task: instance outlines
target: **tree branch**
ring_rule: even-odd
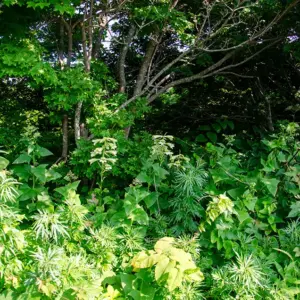
[[[129,46],[135,35],[136,29],[134,25],[132,24],[129,29],[129,31],[126,40],[122,49],[120,53],[118,64],[118,70],[119,84],[120,84],[119,88],[119,92],[124,93],[126,88],[126,84],[125,67],[125,62]]]

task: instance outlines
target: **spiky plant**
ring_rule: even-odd
[[[56,242],[58,241],[59,237],[69,237],[69,235],[67,231],[67,227],[61,219],[61,215],[57,213],[52,213],[44,210],[40,210],[37,212],[39,213],[32,217],[36,220],[35,221],[33,225],[33,228],[36,232],[36,236],[41,238],[44,239],[52,239]]]
[[[236,253],[236,263],[232,263],[228,268],[231,279],[235,282],[242,284],[246,289],[250,291],[255,288],[264,286],[265,275],[262,271],[258,263],[252,255],[248,255],[240,254]]]
[[[175,175],[174,186],[176,190],[176,194],[179,196],[189,197],[191,196],[196,197],[201,196],[201,191],[207,181],[208,177],[208,173],[204,170],[204,166],[200,164],[195,165],[194,167],[191,163],[184,168],[186,169],[176,171]]]
[[[20,183],[13,178],[7,176],[7,171],[1,171],[0,174],[0,200],[4,202],[14,202],[17,196],[18,196],[18,192],[17,187],[22,183]]]

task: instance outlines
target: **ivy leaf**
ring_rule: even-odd
[[[266,178],[262,179],[262,182],[266,187],[271,194],[275,197],[277,192],[278,185],[280,181],[274,178]]]

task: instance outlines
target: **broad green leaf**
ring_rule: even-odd
[[[217,135],[213,132],[209,132],[208,131],[207,136],[211,141],[212,142],[215,144],[217,141]]]
[[[147,208],[149,208],[155,203],[158,201],[159,193],[157,192],[153,192],[147,196],[144,200],[144,201],[146,204]]]
[[[227,125],[233,130],[234,128],[234,123],[232,121],[228,120],[226,120]]]
[[[160,165],[156,163],[157,164],[153,164],[152,166],[156,176],[158,176],[159,179],[164,179],[167,177],[165,176],[169,174],[169,172],[168,171],[161,167],[160,166]]]
[[[207,137],[206,139],[205,135],[201,134],[197,136],[195,140],[197,141],[195,142],[207,142]]]
[[[32,188],[27,185],[22,185],[19,189],[20,196],[18,197],[18,201],[26,201],[26,200],[35,198],[39,193],[39,190],[34,188]]]
[[[134,222],[136,222],[141,225],[148,225],[149,221],[148,215],[147,214],[144,210],[144,209],[140,207],[136,207],[138,208],[133,209],[128,216],[129,220],[130,219]]]
[[[291,210],[288,216],[290,218],[296,217],[300,217],[300,201],[297,201],[291,205]]]
[[[67,186],[57,188],[54,190],[64,196],[66,199],[68,195],[68,192],[74,190],[72,191],[76,191],[80,182],[81,181],[75,181],[75,182],[65,185]]]
[[[208,131],[212,130],[210,129],[212,128],[208,125],[200,125],[199,128],[199,130]]]
[[[140,291],[142,296],[141,300],[150,300],[154,299],[155,294],[156,290],[155,287],[153,287],[149,285],[149,281],[143,281]]]
[[[47,169],[46,176],[46,180],[47,182],[55,180],[62,177],[63,176],[59,173],[51,169],[49,169],[48,171]]]
[[[227,191],[226,193],[232,198],[235,200],[237,200],[243,195],[245,191],[245,187],[241,187],[233,189]]]
[[[143,183],[150,183],[148,184],[152,183],[153,180],[152,180],[150,176],[148,176],[145,172],[141,172],[137,177],[137,181],[138,180]]]
[[[38,155],[42,157],[50,156],[54,154],[53,153],[47,149],[43,147],[39,146],[37,146],[36,149]]]
[[[278,185],[280,181],[274,178],[264,178],[261,180],[262,182],[266,187],[271,194],[275,197],[277,192]]]
[[[27,165],[18,165],[13,167],[13,174],[17,175],[21,181],[22,180],[26,181],[32,176],[31,173],[31,166],[26,164]]]
[[[217,123],[213,123],[215,124],[212,124],[213,129],[218,133],[222,130],[221,126]]]
[[[247,211],[243,210],[237,210],[237,216],[239,220],[240,223],[242,223],[246,220],[250,220],[252,219],[248,213]]]
[[[31,156],[27,155],[29,154],[24,153],[20,155],[13,163],[13,164],[17,164],[30,163],[31,159]]]
[[[129,294],[130,292],[133,288],[133,281],[135,280],[135,276],[133,275],[122,273],[120,274],[121,284],[121,285],[125,293],[125,294]]]
[[[1,171],[7,167],[9,163],[9,161],[3,157],[0,156],[0,171]]]
[[[46,179],[47,165],[45,164],[43,164],[36,167],[33,167],[32,165],[31,169],[31,173],[37,178],[38,178],[39,181],[44,184],[45,182],[46,184]]]

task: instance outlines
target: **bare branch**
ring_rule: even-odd
[[[220,72],[217,74],[226,75],[232,75],[243,78],[255,78],[255,76],[244,75],[233,72]]]

